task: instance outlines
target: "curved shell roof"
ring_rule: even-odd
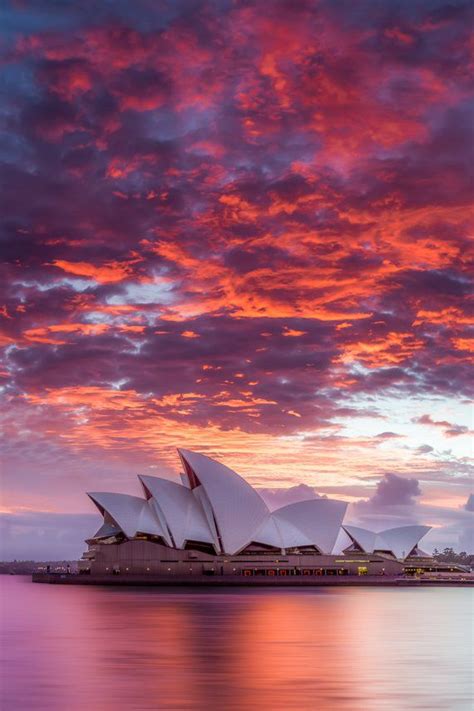
[[[222,551],[231,554],[237,553],[253,540],[256,532],[268,516],[269,510],[261,497],[247,482],[234,471],[222,464],[206,456],[183,449],[178,449],[192,490],[202,485],[211,507],[220,540],[220,547]]]
[[[289,530],[284,527],[289,524],[300,532],[301,541],[295,544],[285,540],[285,548],[307,545],[302,539],[309,540],[310,544],[317,546],[321,553],[332,553],[348,504],[342,501],[321,498],[293,503],[276,510],[272,514],[284,531]]]
[[[278,520],[275,512],[270,514],[256,533],[254,539],[255,543],[260,543],[282,549],[313,545],[315,544],[299,529],[289,521],[282,520]]]
[[[347,506],[346,502],[322,498],[293,503],[271,512],[256,490],[234,471],[222,464],[204,455],[182,449],[179,452],[185,472],[181,483],[158,477],[139,475],[146,498],[110,492],[96,492],[88,494],[104,517],[104,523],[94,537],[107,537],[121,531],[130,539],[141,533],[161,537],[167,545],[176,548],[184,548],[187,542],[196,542],[213,546],[215,551],[231,555],[241,552],[252,543],[259,543],[283,550],[314,545],[321,553],[331,554],[343,521]],[[398,558],[408,557],[420,541],[430,527],[416,525],[387,529],[378,533],[346,524],[344,529],[354,543],[365,552],[390,551]]]
[[[376,546],[376,550],[387,550],[378,543],[383,543],[394,553],[395,557],[402,559],[410,555],[411,551],[415,548],[420,540],[432,527],[420,525],[411,525],[385,530],[377,535]]]
[[[343,527],[344,531],[348,534],[352,541],[358,545],[365,553],[373,553],[377,534],[375,532],[355,526],[344,525]]]
[[[94,535],[93,538],[106,538],[112,536],[114,536],[121,531],[120,527],[116,524],[111,522],[113,520],[106,521],[104,516],[104,522],[98,530]]]
[[[344,525],[343,528],[352,540],[366,553],[372,553],[376,551],[387,551],[392,553],[396,558],[401,559],[407,558],[417,546],[422,537],[429,531],[431,527],[422,525],[412,525],[393,528],[384,530],[376,533],[357,527]]]
[[[107,512],[125,534],[132,539],[138,532],[164,537],[164,531],[157,518],[150,507],[148,501],[134,496],[116,493],[104,492],[87,493],[97,507],[102,513]]]
[[[169,480],[156,477],[138,475],[150,499],[151,506],[156,507],[158,516],[161,514],[171,538],[171,545],[178,548],[183,548],[187,540],[216,544],[215,538],[209,528],[203,509],[194,495],[192,490],[182,485]]]

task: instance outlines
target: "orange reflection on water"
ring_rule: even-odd
[[[187,709],[192,711],[212,709],[274,711],[326,709],[347,711],[468,708],[471,678],[470,590],[458,588],[407,589],[353,588],[346,589],[181,591],[131,588],[120,589],[34,585],[27,578],[1,576],[3,627],[2,637],[4,709],[97,710]]]

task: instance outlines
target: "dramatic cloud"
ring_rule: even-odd
[[[176,472],[175,446],[181,444],[222,458],[262,489],[303,486],[353,501],[371,498],[373,483],[382,478],[381,500],[419,498],[418,491],[403,488],[408,476],[419,481],[424,497],[458,510],[469,492],[469,404],[472,398],[473,317],[470,297],[472,209],[472,2],[385,3],[270,0],[262,13],[261,3],[125,2],[102,5],[24,1],[4,7],[1,51],[3,132],[0,136],[2,271],[0,286],[0,342],[4,355],[0,376],[5,400],[4,509],[87,512],[84,488],[122,487],[129,471]]]
[[[419,483],[416,479],[406,479],[388,472],[378,484],[375,493],[369,501],[370,505],[374,507],[378,507],[398,505],[410,505],[414,503],[415,498],[421,495]]]
[[[377,484],[374,493],[369,499],[360,500],[349,505],[346,522],[369,528],[376,531],[401,525],[420,524],[430,525],[431,529],[424,538],[421,545],[422,549],[430,552],[435,548],[442,549],[447,546],[474,553],[474,535],[472,516],[470,508],[472,493],[464,506],[454,507],[449,506],[449,501],[438,501],[423,496],[418,480],[411,478],[404,478],[391,474],[386,474]],[[342,551],[347,544],[348,538],[345,533],[339,536],[338,549]]]

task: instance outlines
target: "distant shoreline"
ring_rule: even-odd
[[[77,560],[62,560],[60,561],[0,561],[0,575],[31,575],[38,572],[46,571],[47,567],[49,566],[51,572],[56,572],[58,573],[67,572],[68,565],[72,573],[77,571]]]

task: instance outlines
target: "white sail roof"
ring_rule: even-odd
[[[107,492],[94,492],[88,494],[97,507],[102,513],[107,512],[127,537],[132,538],[139,532],[164,537],[164,532],[162,527],[147,501],[139,497],[123,494]]]
[[[281,527],[284,543],[284,548],[307,545],[315,545],[323,553],[331,553],[335,543],[348,505],[346,502],[321,498],[308,500],[290,504],[274,511],[272,515]],[[294,529],[300,532],[300,541],[294,542]],[[288,528],[289,523],[292,527],[291,532]],[[288,531],[288,537],[284,534]]]
[[[234,471],[222,464],[204,455],[182,449],[178,449],[191,489],[202,486],[210,505],[220,539],[222,553],[234,554],[243,549],[250,541],[254,540],[255,534],[268,516],[269,510],[260,495],[241,477]]]
[[[215,539],[207,523],[206,517],[201,505],[194,495],[192,490],[172,481],[156,477],[139,475],[139,479],[151,498],[149,500],[151,506],[156,506],[159,519],[163,518],[172,540],[170,544],[182,549],[188,540],[215,544]]]
[[[343,529],[357,546],[367,553],[373,553],[377,533],[361,528],[348,525],[343,525]]]
[[[204,513],[209,530],[211,531],[215,549],[218,553],[223,551],[222,543],[218,532],[215,515],[210,502],[205,490],[201,484],[192,489],[192,493]]]
[[[163,478],[143,475],[139,476],[147,498],[104,492],[88,494],[104,516],[104,523],[95,536],[102,537],[121,531],[131,539],[138,533],[160,536],[167,545],[176,548],[185,548],[187,541],[212,545],[217,552],[232,555],[239,553],[252,543],[258,543],[285,550],[313,545],[322,553],[332,553],[347,506],[345,502],[321,498],[294,503],[271,512],[259,494],[238,474],[224,465],[204,455],[186,450],[178,450],[184,469],[182,483]],[[422,534],[418,529],[429,530],[422,527],[408,527],[403,533],[399,530],[382,532],[385,536],[350,526],[345,530],[364,550],[387,549],[403,552],[413,540],[412,551]]]
[[[120,527],[116,524],[104,520],[104,522],[98,530],[91,538],[104,538],[114,536],[121,531]]]
[[[417,545],[420,540],[432,527],[419,525],[411,525],[385,530],[378,534],[376,539],[375,550],[389,550],[399,559],[403,559],[409,556],[411,552]]]
[[[343,528],[352,540],[366,553],[372,553],[378,551],[385,551],[390,552],[398,559],[403,559],[409,556],[411,552],[415,549],[422,537],[429,531],[431,527],[422,525],[412,525],[399,527],[383,530],[377,533],[353,526],[344,525]]]
[[[269,514],[254,536],[254,542],[272,546],[281,549],[312,545],[311,540],[299,529],[289,521],[282,519],[280,521],[274,512]]]
[[[274,547],[279,549],[283,548],[283,541],[281,533],[274,518],[269,514],[257,531],[255,532],[254,542]]]

